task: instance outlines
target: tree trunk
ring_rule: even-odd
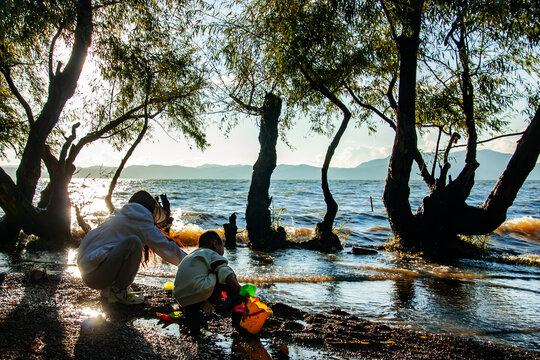
[[[464,206],[460,211],[455,214],[456,230],[459,234],[471,235],[486,234],[492,232],[506,220],[506,214],[508,209],[513,203],[520,189],[530,172],[533,170],[540,155],[540,113],[540,106],[536,112],[531,122],[518,142],[516,149],[506,168],[483,204],[479,207]]]
[[[281,111],[282,101],[278,96],[268,93],[265,98],[262,110],[262,116],[259,136],[260,150],[258,158],[253,168],[252,179],[249,192],[246,213],[246,228],[248,232],[250,246],[255,249],[273,249],[286,247],[286,234],[284,229],[280,226],[277,230],[272,229],[271,214],[269,208],[271,201],[269,194],[270,181],[272,173],[276,166],[276,146],[278,135],[278,124]]]
[[[453,186],[449,184],[439,192],[424,198],[422,207],[415,217],[417,227],[421,233],[422,238],[427,239],[420,249],[430,256],[441,257],[462,255],[463,250],[458,239],[458,235],[481,235],[491,233],[506,220],[506,214],[529,173],[533,170],[540,153],[540,107],[520,140],[513,156],[483,205],[478,207],[469,206],[462,198],[462,188]]]
[[[321,171],[321,185],[325,202],[328,208],[322,221],[317,223],[314,237],[305,245],[309,248],[327,252],[343,249],[338,236],[332,231],[335,219],[338,209],[338,205],[334,199],[330,190],[328,182],[328,171],[330,164],[332,158],[343,134],[347,127],[352,114],[349,111],[340,101],[335,98],[342,106],[344,116],[340,126],[334,138],[328,147],[324,162]]]
[[[34,234],[38,236],[46,236],[54,229],[49,229],[43,211],[33,206],[30,202],[26,200],[25,196],[19,189],[8,174],[0,167],[0,205],[6,214],[2,219],[0,226],[0,237],[3,248],[9,248],[17,242],[18,234],[21,229],[28,234]]]
[[[22,229],[20,223],[5,215],[0,220],[0,232],[2,240],[0,243],[0,249],[5,250],[13,250],[16,246],[18,239],[19,234]]]
[[[301,71],[313,88],[322,94],[342,111],[343,115],[343,119],[337,132],[328,148],[323,165],[321,169],[321,185],[325,202],[328,207],[322,222],[317,223],[314,236],[308,241],[300,244],[302,246],[308,248],[327,252],[343,249],[338,237],[332,230],[334,222],[338,209],[338,205],[335,201],[329,188],[327,175],[331,160],[345,130],[351,117],[351,113],[345,104],[329,89],[319,81],[316,80],[316,76],[311,68],[302,66]]]
[[[415,124],[416,73],[420,31],[422,2],[415,1],[411,6],[405,7],[403,11],[412,11],[404,15],[410,27],[403,30],[403,34],[396,40],[400,57],[400,64],[399,71],[400,75],[396,133],[383,195],[383,199],[387,212],[390,225],[396,237],[401,240],[404,245],[410,248],[422,247],[424,240],[417,236],[417,226],[409,202],[409,196],[410,190],[408,184],[413,161],[417,147],[417,140]]]
[[[46,225],[48,228],[45,235],[40,236],[39,247],[49,249],[60,249],[67,245],[71,235],[71,205],[68,188],[73,172],[68,170],[69,172],[60,174],[59,178],[50,182],[53,184],[50,201],[47,207],[43,212],[43,216],[46,220]]]
[[[540,108],[536,111],[535,115],[520,141],[507,167],[483,205],[479,207],[467,206],[466,201],[474,184],[474,174],[478,165],[476,158],[477,135],[474,114],[474,93],[468,65],[469,61],[465,42],[462,35],[456,42],[462,66],[461,85],[464,115],[467,132],[467,153],[464,167],[455,181],[446,184],[446,175],[449,165],[445,164],[434,190],[423,201],[422,207],[413,215],[409,202],[409,189],[408,184],[414,153],[418,151],[415,127],[415,96],[417,56],[422,3],[414,2],[412,6],[402,8],[404,18],[411,28],[405,28],[403,34],[397,40],[400,57],[400,71],[399,102],[396,134],[384,191],[384,201],[390,224],[399,244],[408,250],[419,251],[430,257],[450,257],[465,254],[457,235],[474,235],[487,234],[493,231],[505,221],[507,210],[512,204],[520,188],[536,164],[540,151]],[[451,143],[458,135],[454,134],[444,156],[446,160]]]
[[[90,0],[80,0],[78,5],[77,20],[77,26],[75,30],[75,37],[70,58],[64,70],[54,74],[50,81],[48,97],[39,116],[31,127],[17,172],[17,185],[27,200],[31,202],[41,173],[40,169],[42,152],[48,136],[58,121],[60,115],[66,103],[74,94],[80,74],[82,70],[90,44],[93,26],[92,21],[92,8]]]

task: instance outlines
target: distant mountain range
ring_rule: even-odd
[[[120,178],[152,179],[251,179],[252,165],[204,165],[196,167],[151,165],[145,166],[139,165],[134,165],[124,168]],[[330,168],[328,178],[334,180],[385,180],[388,167],[389,157],[382,159],[378,159],[365,162],[353,168]],[[488,150],[480,150],[476,156],[480,166],[476,173],[476,180],[496,180],[502,173],[512,155]],[[278,165],[272,175],[272,180],[320,180],[320,168],[307,165]],[[77,171],[74,177],[80,178],[91,177],[111,177],[116,168],[112,167],[91,166],[93,167],[82,168]],[[465,150],[451,154],[451,167],[449,174],[455,179],[464,164]],[[527,180],[540,180],[540,166],[538,163],[529,175]],[[410,178],[414,180],[420,179],[418,167],[413,163],[413,171]],[[16,166],[2,166],[7,173],[14,177]],[[425,155],[427,162],[430,155]],[[42,177],[48,177],[45,172]]]

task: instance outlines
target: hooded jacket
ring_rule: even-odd
[[[138,236],[144,246],[146,245],[166,261],[177,266],[186,255],[175,242],[168,240],[157,228],[154,224],[153,214],[143,206],[137,203],[128,203],[118,210],[104,222],[96,228],[90,231],[81,242],[78,250],[77,263],[82,274],[87,274],[95,270],[101,262],[105,260],[110,251],[128,236],[133,235]]]
[[[220,255],[214,250],[206,248],[198,248],[185,257],[178,267],[177,273],[174,286],[174,296],[178,303],[183,307],[201,302],[208,299],[210,297],[217,282],[224,284],[228,276],[234,273],[228,265],[226,258]]]

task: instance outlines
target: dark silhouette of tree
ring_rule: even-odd
[[[6,119],[11,131],[18,131],[16,139],[1,143],[2,156],[7,145],[23,148],[16,185],[4,171],[0,171],[0,204],[5,212],[0,227],[5,246],[12,246],[20,230],[50,241],[51,246],[62,246],[70,236],[71,219],[68,186],[76,169],[75,162],[78,155],[85,146],[96,141],[107,141],[119,150],[127,146],[132,146],[120,167],[124,166],[131,153],[146,134],[155,126],[179,131],[202,149],[206,146],[203,122],[200,115],[204,107],[201,96],[202,90],[206,85],[203,66],[195,66],[197,59],[187,33],[188,19],[177,3],[165,1],[139,6],[130,2],[116,2],[92,5],[88,2],[82,1],[73,6],[69,3],[31,3],[12,9],[11,3],[1,3],[0,12],[6,15],[7,22],[3,26],[6,47],[0,54],[0,68],[4,77],[1,94],[7,97],[9,106],[1,107],[2,119]],[[90,83],[90,95],[75,92],[86,54],[93,36],[94,64],[99,71]],[[73,42],[71,57],[63,71],[61,62],[55,67],[54,50],[59,39]],[[43,160],[50,177],[36,208],[32,203]],[[33,61],[32,56],[46,58],[49,68],[49,79],[42,79],[39,75],[41,61]],[[81,108],[63,108],[69,98],[80,99]],[[42,95],[47,96],[38,118],[34,120],[33,110],[40,105]],[[23,112],[26,116],[26,126],[19,125]],[[82,130],[87,132],[77,140],[77,131]],[[178,25],[173,31],[167,24],[174,22]],[[32,98],[29,102],[23,95],[29,94]],[[65,134],[70,127],[70,136]]]

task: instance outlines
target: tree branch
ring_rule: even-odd
[[[497,218],[502,220],[497,226],[504,221],[507,209],[511,206],[518,192],[529,173],[534,169],[540,153],[540,107],[538,107],[531,122],[519,140],[515,151],[507,166],[486,200],[481,207],[491,213],[493,218]]]
[[[230,97],[243,109],[251,113],[258,114],[258,115],[262,114],[262,108],[253,106],[245,103],[233,94],[229,94]]]
[[[444,134],[450,137],[452,136],[452,132],[450,131],[446,131],[443,126],[436,124],[418,124],[416,125],[422,128],[436,128],[440,130]],[[449,130],[451,130],[450,128]]]
[[[77,144],[71,147],[67,161],[73,163],[76,157],[80,151],[85,145],[94,141],[100,138],[101,136],[110,131],[124,122],[132,118],[132,115],[143,108],[144,108],[144,105],[139,105],[125,113],[121,116],[110,122],[102,128],[98,130],[92,132],[81,138]]]
[[[17,99],[24,109],[30,126],[34,125],[34,118],[32,110],[28,103],[20,93],[15,85],[11,76],[10,68],[6,66],[0,66],[0,72],[2,72],[10,89],[13,94]]]
[[[373,106],[365,103],[360,100],[353,91],[347,84],[346,88],[353,99],[358,105],[375,113],[376,114],[383,120],[395,131],[396,129],[396,125],[393,120],[388,117],[383,113],[379,110]]]
[[[49,80],[52,80],[54,76],[53,66],[54,58],[53,60],[54,54],[54,50],[55,44],[57,40],[61,34],[65,25],[63,20],[50,43],[49,52],[49,58],[48,56],[49,62],[49,67],[48,65],[49,71]]]
[[[506,137],[523,135],[526,132],[524,131],[522,132],[507,134],[500,135],[492,138],[480,141],[477,141],[476,144],[480,144],[485,143],[502,138]],[[452,148],[456,148],[463,147],[467,146],[467,144],[459,144],[461,145],[456,145],[452,146]]]
[[[61,150],[58,160],[63,163],[66,160],[67,152],[76,137],[76,129],[80,126],[80,122],[76,122],[72,127],[72,131],[71,135],[67,138]]]
[[[431,73],[442,85],[447,91],[447,96],[451,98],[457,105],[463,109],[463,106],[461,102],[455,97],[454,97],[452,93],[446,84],[446,82],[442,79],[440,77],[431,67],[426,61],[423,61],[423,62]]]
[[[396,42],[398,40],[398,36],[391,18],[391,15],[383,0],[380,0],[381,7],[382,7],[388,21],[390,28],[392,36]]]
[[[391,80],[389,84],[388,90],[386,94],[390,104],[390,107],[395,111],[397,111],[398,106],[394,96],[393,94],[393,90],[397,81],[397,73],[394,73]]]
[[[450,165],[448,161],[448,159],[449,153],[453,143],[454,143],[462,137],[457,133],[453,133],[451,137],[444,153],[443,158],[443,165],[440,170],[440,175],[437,182],[438,187],[443,187],[446,182],[446,176],[451,166]]]
[[[433,185],[435,184],[435,180],[434,178],[429,172],[421,154],[417,147],[413,154],[413,158],[414,160],[417,164],[419,168],[421,176],[430,189],[432,189]]]
[[[52,153],[49,146],[45,144],[42,156],[43,161],[48,171],[51,176],[54,176],[54,174],[58,173],[58,168],[59,162],[56,158]]]
[[[42,158],[43,148],[50,133],[57,123],[66,103],[74,94],[87,54],[91,41],[93,26],[91,0],[78,0],[77,5],[77,18],[75,32],[70,57],[64,71],[57,73],[50,82],[48,97],[38,117],[30,130],[17,172],[17,185],[30,203],[34,196],[41,169],[40,166]]]
[[[148,128],[149,117],[148,114],[148,94],[145,99],[144,110],[144,123],[142,128],[138,136],[135,141],[132,145],[128,150],[117,169],[112,179],[109,187],[108,192],[105,198],[105,202],[111,214],[115,209],[115,208],[111,200],[114,189],[117,183],[118,179],[126,164],[132,154],[138,145],[144,137]]]
[[[439,149],[440,141],[442,133],[442,127],[440,127],[436,144],[435,153],[432,166],[431,176],[434,177],[435,175],[435,170],[437,162]]]

